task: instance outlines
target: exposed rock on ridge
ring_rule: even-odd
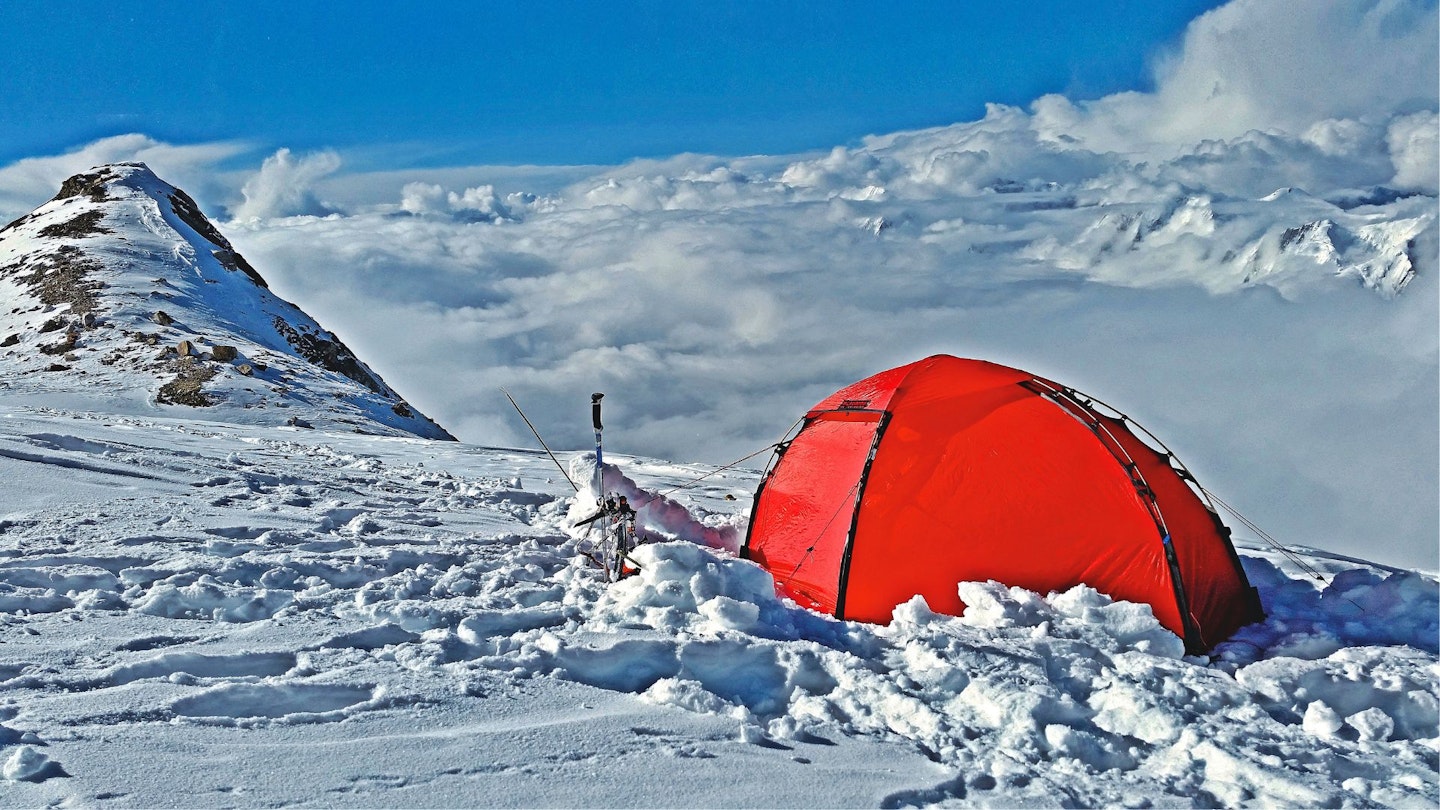
[[[446,431],[408,404],[336,336],[295,306],[274,295],[263,278],[206,217],[190,195],[158,178],[142,163],[104,165],[65,180],[56,198],[0,230],[0,334],[9,336],[0,355],[0,392],[19,399],[35,393],[81,400],[103,399],[111,410],[201,408],[205,419],[281,425],[303,423],[323,428],[453,439]]]

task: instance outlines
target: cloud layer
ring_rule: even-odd
[[[607,391],[607,443],[613,450],[682,460],[729,461],[775,440],[806,408],[843,384],[935,352],[995,359],[1074,385],[1122,408],[1166,440],[1207,484],[1283,539],[1414,565],[1437,567],[1437,296],[1436,17],[1432,3],[1358,2],[1292,6],[1240,1],[1196,19],[1178,51],[1162,64],[1156,91],[1079,102],[1050,95],[1026,109],[994,106],[982,120],[881,136],[819,154],[728,159],[691,155],[594,171],[460,169],[366,175],[347,173],[334,153],[276,153],[236,191],[195,192],[211,211],[241,198],[224,230],[277,290],[336,331],[399,391],[468,442],[533,444],[498,389],[509,387],[555,447],[579,449],[588,445],[588,393]],[[119,143],[101,142],[74,154],[0,168],[0,203],[83,156],[120,155]],[[191,165],[232,155],[230,146],[172,147],[142,138],[132,148],[181,186]],[[25,208],[53,194],[57,176]]]

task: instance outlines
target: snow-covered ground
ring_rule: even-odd
[[[1271,617],[1202,659],[1193,657],[1140,606],[1116,602],[1085,588],[1045,596],[982,583],[961,584],[969,609],[963,617],[936,616],[918,601],[903,606],[888,627],[839,622],[776,600],[768,574],[730,553],[743,533],[757,474],[731,469],[676,490],[711,469],[620,456],[606,484],[638,501],[669,491],[642,510],[641,574],[611,586],[578,552],[586,540],[567,526],[588,507],[541,452],[421,440],[3,404],[0,412],[0,804],[7,806],[901,806],[941,804],[988,806],[1434,806],[1440,799],[1436,579],[1420,574],[1316,555],[1319,583],[1269,550],[1241,549]],[[573,475],[583,481],[594,460],[568,453]]]

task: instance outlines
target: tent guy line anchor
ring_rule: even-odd
[[[1300,555],[1282,544],[1257,524],[1242,514],[1234,507],[1210,490],[1200,487],[1207,496],[1261,538],[1265,543],[1310,574],[1314,579],[1327,586],[1332,583],[1326,581],[1322,573],[1302,559]],[[1343,598],[1363,613],[1365,609],[1353,600],[1342,594]]]

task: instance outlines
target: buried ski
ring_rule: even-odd
[[[627,555],[622,560],[623,567],[621,574],[618,578],[612,576],[610,567],[606,565],[604,561],[592,551],[580,550],[576,552],[584,557],[588,562],[596,568],[606,572],[607,578],[612,581],[639,573],[643,566],[631,556]]]

